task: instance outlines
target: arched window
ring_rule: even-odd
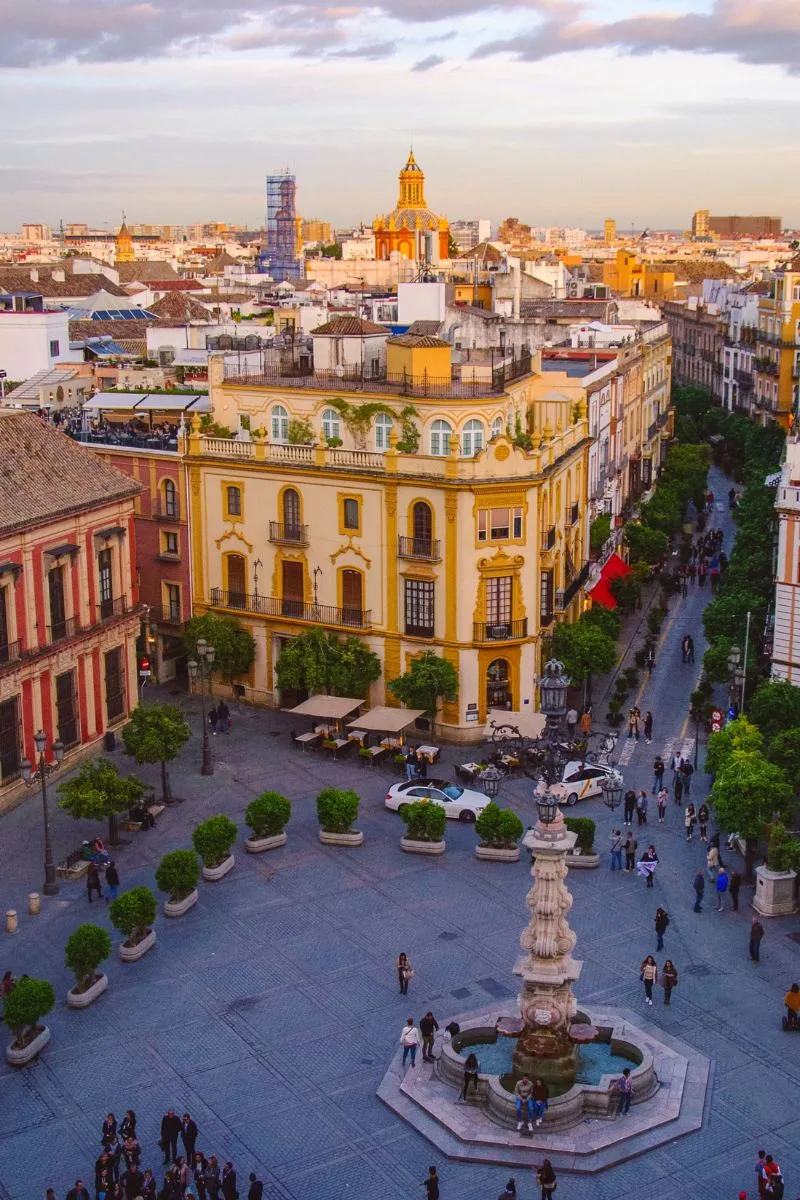
[[[483,448],[485,433],[483,423],[476,419],[467,422],[463,427],[461,439],[461,452],[464,457],[472,457]]]
[[[391,418],[388,414],[380,413],[375,417],[375,442],[376,450],[380,451],[384,451],[388,450],[390,445],[389,438],[393,423]]]
[[[322,435],[327,440],[340,438],[340,417],[337,411],[331,408],[323,410],[322,417]]]
[[[493,439],[503,435],[505,428],[505,424],[502,415],[498,415],[493,419],[491,427],[491,436]]]
[[[298,492],[292,488],[287,488],[283,494],[282,500],[284,531],[285,536],[299,535],[301,520],[300,498]]]
[[[434,421],[431,427],[430,442],[430,453],[434,456],[448,456],[450,449],[450,438],[453,432],[451,425],[447,421],[439,419]]]
[[[175,483],[169,479],[164,481],[162,488],[163,506],[164,516],[176,519],[179,517],[178,497]]]
[[[433,524],[432,517],[432,512],[429,504],[423,501],[419,501],[414,504],[412,509],[413,551],[415,555],[423,556],[431,554]]]
[[[288,441],[289,423],[288,413],[285,407],[281,405],[277,405],[272,409],[271,418],[271,437],[273,442],[284,443]]]

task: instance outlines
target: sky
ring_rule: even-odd
[[[800,228],[800,0],[371,0],[0,0],[0,230],[13,231],[24,221],[83,221],[115,229],[124,210],[130,222],[230,221],[256,227],[264,222],[264,175],[289,167],[297,176],[299,212],[344,226],[371,220],[395,204],[398,174],[411,144],[426,175],[427,202],[436,211],[457,218],[517,216],[530,224],[600,227],[605,217],[616,217],[619,228],[687,228],[693,211],[781,214],[787,226]]]

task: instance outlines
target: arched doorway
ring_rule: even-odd
[[[247,591],[246,576],[246,561],[244,557],[238,554],[227,554],[227,566],[228,602],[230,607],[241,608],[246,607],[246,595]]]
[[[504,659],[495,659],[489,664],[486,674],[486,708],[513,709],[513,696],[508,662]]]

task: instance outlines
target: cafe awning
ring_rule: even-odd
[[[323,694],[315,694],[299,705],[287,711],[296,716],[304,716],[321,719],[338,720],[342,719],[364,703],[364,699],[356,698],[346,698],[331,696]]]
[[[414,710],[403,708],[384,706],[376,706],[364,715],[348,723],[348,727],[352,727],[367,732],[399,733],[419,718],[424,715],[424,710]]]
[[[615,609],[617,605],[610,587],[611,582],[616,578],[623,578],[631,574],[631,569],[615,551],[609,557],[601,569],[597,582],[587,591],[593,603],[597,603],[608,609]]]

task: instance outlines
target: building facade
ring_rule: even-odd
[[[92,746],[109,730],[125,721],[137,698],[136,640],[141,628],[135,567],[134,499],[140,487],[30,413],[0,409],[0,449],[5,467],[0,480],[0,809],[16,802],[26,790],[20,776],[23,757],[35,761],[34,732],[45,729],[48,746],[59,738],[69,754]]]
[[[790,436],[786,443],[785,457],[777,490],[776,509],[778,520],[778,543],[775,570],[776,583],[772,656],[772,678],[788,680],[796,686],[800,685],[800,443],[796,436]]]
[[[762,422],[775,420],[786,429],[797,414],[800,373],[800,254],[790,264],[774,273],[771,296],[761,297],[758,304],[758,323],[755,335],[755,350],[753,362],[755,381],[754,406]]]
[[[34,293],[0,294],[0,370],[4,370],[9,380],[22,383],[41,371],[50,370],[59,364],[80,363],[83,359],[82,351],[70,349],[69,319],[68,312],[46,308],[42,296]]]
[[[724,352],[728,331],[728,319],[715,308],[693,301],[668,301],[663,306],[663,312],[667,321],[672,342],[672,371],[675,383],[682,385],[690,385],[707,390],[717,403],[722,403],[722,376]]]

